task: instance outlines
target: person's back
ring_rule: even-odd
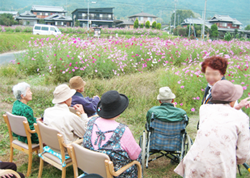
[[[131,132],[127,126],[123,124],[116,122],[115,119],[127,108],[128,104],[128,98],[124,95],[120,94],[115,91],[110,91],[103,94],[102,98],[98,105],[98,110],[97,112],[100,117],[93,117],[88,123],[88,127],[84,136],[83,143],[83,147],[100,152],[106,153],[110,158],[113,161],[115,170],[116,171],[133,160],[140,160],[139,153],[140,155],[141,150],[139,146],[136,142]],[[137,170],[134,165],[119,176],[120,177],[137,177]],[[109,109],[112,108],[112,110]]]

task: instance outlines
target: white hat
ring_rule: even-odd
[[[63,102],[72,97],[76,92],[76,90],[74,89],[70,89],[68,85],[64,84],[60,84],[62,85],[57,86],[54,91],[53,94],[54,95],[54,99],[52,101],[53,104],[55,104]]]
[[[169,87],[163,87],[159,89],[159,93],[157,97],[157,100],[165,100],[174,99],[176,97],[175,94],[174,95]]]

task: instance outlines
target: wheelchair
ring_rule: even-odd
[[[187,115],[185,115],[184,120],[176,122],[162,121],[154,117],[154,113],[152,113],[151,120],[145,124],[145,129],[140,137],[139,144],[141,148],[142,166],[143,171],[148,167],[148,163],[164,156],[170,159],[172,164],[179,163],[184,157],[190,148],[193,143],[192,140],[187,133],[185,129],[188,124],[189,119]],[[152,155],[156,155],[152,159]]]

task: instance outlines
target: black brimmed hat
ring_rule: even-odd
[[[120,94],[116,91],[112,90],[103,94],[97,106],[97,114],[101,117],[105,119],[108,119],[113,118],[119,115],[128,107],[129,101],[126,95]]]

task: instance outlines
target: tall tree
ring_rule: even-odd
[[[245,28],[245,30],[250,30],[250,25],[247,25]]]
[[[19,24],[17,23],[19,22],[15,21],[12,14],[0,14],[0,25],[10,26],[15,25]]]
[[[134,27],[136,30],[139,26],[139,22],[137,18],[134,22]]]
[[[195,17],[194,13],[192,12],[194,11],[188,10],[177,10],[176,13],[176,27],[181,24],[184,20],[184,19],[189,18],[192,16],[193,17]],[[172,12],[171,19],[171,24],[174,24],[174,18],[175,14],[173,13]]]

